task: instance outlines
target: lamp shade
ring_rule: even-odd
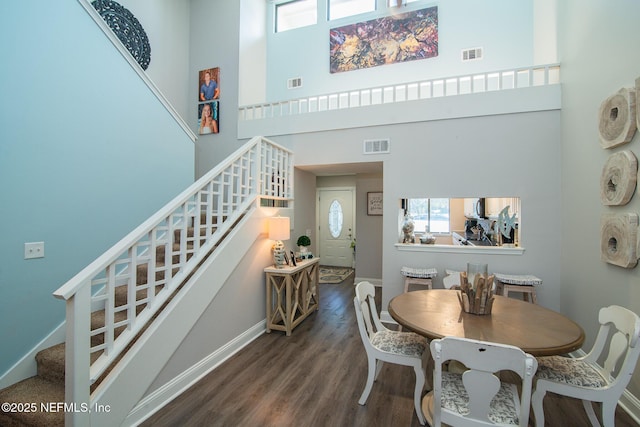
[[[274,240],[286,240],[290,239],[290,219],[287,217],[278,217],[269,218],[268,226],[269,230],[268,233],[269,239]]]

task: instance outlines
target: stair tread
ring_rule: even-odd
[[[36,376],[25,379],[0,391],[0,402],[15,403],[24,403],[35,404],[35,412],[27,412],[25,411],[8,413],[4,411],[0,412],[0,425],[5,425],[10,426],[14,425],[43,426],[64,426],[64,413],[63,408],[52,407],[50,412],[41,410],[41,403],[46,405],[51,404],[56,404],[65,400],[64,391],[64,383],[60,384],[49,381]]]
[[[38,370],[38,375],[46,381],[58,383],[64,386],[65,368],[65,343],[61,343],[44,349],[37,353],[35,357],[37,362]],[[90,354],[90,363],[93,363],[100,356],[101,352],[95,352]]]

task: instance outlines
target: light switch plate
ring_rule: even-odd
[[[24,259],[43,258],[44,256],[44,242],[30,242],[24,244]]]

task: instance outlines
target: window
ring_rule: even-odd
[[[407,212],[413,217],[416,232],[424,232],[425,230],[432,233],[450,233],[450,219],[449,198],[421,198],[419,199],[407,199]]]
[[[329,0],[328,4],[329,8],[329,21],[367,12],[375,11],[375,0]]]
[[[338,200],[333,200],[330,206],[329,211],[328,220],[328,224],[331,236],[335,239],[339,238],[341,234],[343,227],[343,210],[341,205]]]
[[[317,23],[317,0],[295,0],[289,2],[278,4],[276,6],[276,32],[281,32],[302,27],[313,25]]]
[[[399,7],[403,5],[417,1],[419,0],[388,0],[388,6],[391,7]]]

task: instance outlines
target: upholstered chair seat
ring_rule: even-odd
[[[538,357],[538,369],[536,378],[550,380],[555,382],[568,384],[581,387],[597,388],[606,386],[607,382],[600,373],[589,363],[582,360],[559,356]]]

